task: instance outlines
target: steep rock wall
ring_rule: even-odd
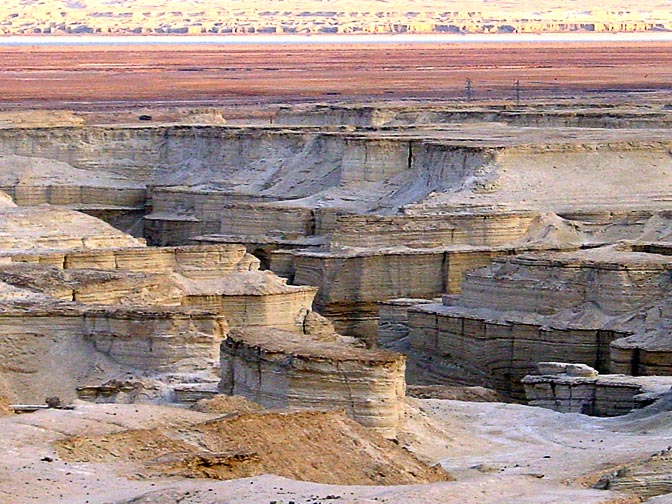
[[[485,266],[496,256],[512,254],[514,249],[465,247],[452,249],[411,249],[401,248],[385,250],[365,249],[346,249],[342,251],[318,252],[294,252],[292,262],[293,282],[298,285],[312,285],[320,288],[314,302],[317,310],[334,321],[339,332],[359,336],[371,344],[376,340],[378,313],[378,302],[401,297],[434,298],[446,292],[459,293],[463,273],[468,270]]]
[[[408,308],[421,304],[432,304],[431,300],[416,299],[408,298],[400,298],[379,303],[379,317],[378,321],[376,347],[383,348],[407,354],[410,350],[408,319]]]
[[[410,309],[408,318],[411,353],[408,376],[415,380],[439,381],[447,379],[492,386],[505,393],[521,395],[519,379],[533,371],[536,361],[563,361],[584,363],[603,371],[632,374],[669,374],[671,368],[667,301],[671,292],[670,275],[671,263],[665,247],[653,248],[661,253],[640,252],[644,247],[622,245],[572,252],[527,254],[505,259],[499,258],[489,267],[467,273],[459,297],[445,297],[443,305],[427,305]]]
[[[664,202],[672,190],[670,140],[646,141],[607,141],[594,140],[580,143],[569,139],[563,142],[535,143],[528,145],[517,144],[499,147],[482,147],[474,149],[482,155],[488,151],[491,155],[480,163],[465,163],[472,171],[461,178],[462,185],[459,191],[449,190],[430,195],[421,203],[412,206],[428,209],[452,208],[458,205],[505,205],[510,207],[562,212],[580,208],[665,208]],[[649,180],[656,180],[658,184],[650,185]],[[462,147],[458,152],[466,151]]]
[[[537,362],[550,361],[567,361],[584,363],[601,370],[608,370],[610,343],[624,334],[592,328],[549,327],[540,320],[524,316],[517,319],[511,314],[504,320],[495,320],[492,312],[460,310],[439,305],[422,305],[409,310],[408,315],[410,348],[408,366],[408,383],[439,384],[447,382],[490,387],[510,396],[522,398],[524,394],[520,379],[535,371]]]
[[[313,285],[319,287],[315,302],[316,309],[333,321],[338,331],[347,334],[355,334],[372,343],[375,339],[378,306],[377,301],[399,297],[431,297],[443,291],[444,282],[443,273],[445,258],[443,251],[427,251],[351,254],[308,252],[298,253],[294,259],[295,276],[293,281],[298,285]]]
[[[661,201],[670,194],[670,143],[657,136],[633,135],[633,141],[615,140],[605,133],[597,134],[580,143],[569,133],[544,141],[530,137],[518,138],[514,131],[501,132],[501,141],[488,140],[487,135],[472,137],[437,131],[428,136],[424,131],[413,131],[409,134],[384,131],[322,131],[318,128],[298,127],[293,129],[214,126],[128,126],[68,127],[0,129],[0,154],[43,158],[66,162],[75,168],[115,174],[132,181],[165,186],[187,186],[240,196],[267,197],[279,200],[308,198],[331,188],[353,191],[369,209],[382,208],[393,211],[405,205],[440,208],[457,205],[495,205],[505,203],[523,208],[568,209],[581,205],[639,204],[643,195],[652,201]],[[659,180],[654,188],[646,180]],[[633,170],[643,175],[633,178]]]
[[[84,318],[83,336],[93,341],[96,349],[120,364],[137,369],[155,372],[190,372],[213,369],[219,358],[218,347],[227,327],[225,318],[209,312],[194,310],[144,309],[134,308],[125,310],[103,311],[88,310]]]
[[[471,245],[469,246],[496,247],[521,241],[527,233],[531,225],[539,216],[534,212],[489,212],[469,213],[392,216],[370,215],[346,215],[338,216],[331,240],[332,245],[375,248],[390,247],[402,245],[413,248],[424,248]],[[366,229],[365,234],[360,231]]]
[[[55,395],[66,401],[74,399],[76,387],[84,383],[140,371],[153,373],[166,372],[173,373],[210,371],[217,365],[219,357],[219,344],[226,329],[225,320],[211,313],[173,309],[88,308],[79,304],[50,304],[48,299],[35,306],[13,306],[3,302],[0,315],[0,326],[3,336],[0,340],[0,385],[22,402],[42,403],[47,395]]]
[[[216,312],[224,316],[231,328],[250,327],[273,327],[290,331],[302,331],[306,315],[311,311],[316,289],[306,288],[297,288],[292,290],[288,288],[287,292],[278,294],[204,295],[191,295],[186,298],[184,305]]]
[[[590,255],[579,253],[524,255],[507,259],[496,259],[491,268],[469,272],[464,280],[460,304],[467,307],[478,307],[486,305],[490,308],[501,311],[517,311],[544,314],[548,315],[584,303],[593,303],[606,315],[616,315],[625,313],[663,296],[672,288],[669,272],[672,268],[670,261],[657,259],[649,254],[609,249],[602,252],[595,251]]]
[[[342,409],[348,416],[388,437],[394,437],[403,415],[403,398],[405,393],[404,370],[405,357],[390,352],[366,350],[335,341],[315,341],[308,337],[277,330],[233,330],[222,343],[222,378],[220,386],[223,393],[242,395],[265,406],[304,409]]]

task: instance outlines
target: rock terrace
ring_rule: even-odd
[[[669,107],[624,107],[605,113],[575,107],[511,109],[483,106],[385,104],[277,108],[272,123],[251,116],[247,124],[153,124],[2,126],[0,132],[0,279],[0,394],[13,403],[41,403],[49,395],[74,404],[75,410],[48,410],[3,420],[18,439],[26,426],[64,422],[81,415],[82,426],[47,435],[49,453],[76,467],[118,467],[115,478],[134,473],[161,483],[155,493],[142,482],[110,503],[180,498],[193,490],[182,478],[250,478],[268,490],[261,473],[331,484],[432,484],[392,490],[409,502],[457,493],[466,480],[487,486],[491,503],[520,487],[531,503],[546,492],[568,502],[630,502],[667,493],[665,441],[672,363],[669,321],[671,256],[672,146]],[[576,423],[585,458],[566,441],[495,440],[485,429],[511,422],[564,437],[567,423]],[[529,405],[406,398],[407,382],[418,397],[442,397],[441,386],[488,387],[482,396]],[[84,433],[82,428],[101,414],[128,414],[133,407],[162,419],[158,425],[141,419]],[[360,447],[341,454],[361,472],[337,473],[337,445]],[[333,444],[322,457],[298,456],[317,440]],[[652,424],[651,446],[663,454],[641,456],[646,421]],[[175,424],[159,405],[178,405]],[[241,396],[262,406],[249,407],[243,398],[221,403],[229,395]],[[598,443],[615,445],[607,461]],[[304,448],[279,442],[306,438]],[[166,476],[179,478],[174,488],[164,485]]]

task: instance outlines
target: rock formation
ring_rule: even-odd
[[[493,266],[467,273],[459,297],[446,297],[442,305],[422,305],[409,311],[408,319],[412,358],[409,365],[410,373],[418,379],[434,381],[442,376],[456,377],[482,385],[488,385],[508,394],[520,394],[519,379],[533,371],[536,363],[553,360],[584,363],[602,372],[642,375],[669,374],[664,363],[670,350],[664,313],[670,296],[668,281],[670,264],[666,245],[622,244],[580,251],[522,255],[493,261]]]
[[[246,329],[231,332],[222,343],[222,377],[220,388],[223,393],[245,396],[267,407],[309,409],[335,408],[345,411],[350,417],[388,437],[395,437],[403,415],[405,390],[405,360],[402,355],[382,350],[369,350],[346,344],[334,336],[316,335],[299,335],[275,329]]]
[[[572,251],[632,238],[646,243],[666,240],[670,227],[666,201],[672,191],[666,174],[671,168],[669,135],[663,127],[672,122],[668,109],[614,109],[608,116],[593,108],[513,111],[503,107],[464,108],[441,105],[339,106],[277,108],[274,124],[220,125],[65,126],[0,128],[3,177],[0,182],[23,206],[44,203],[70,207],[100,216],[138,235],[137,218],[144,216],[144,234],[156,249],[118,232],[70,237],[71,242],[42,226],[37,234],[12,236],[12,251],[0,251],[0,258],[13,266],[3,274],[12,285],[25,281],[41,294],[84,305],[103,304],[126,320],[141,306],[169,309],[175,328],[183,314],[208,313],[225,320],[228,328],[273,328],[301,334],[309,333],[312,306],[334,324],[336,331],[411,352],[409,378],[431,382],[446,380],[496,387],[500,392],[522,396],[521,378],[530,373],[539,359],[584,362],[602,371],[629,374],[667,373],[667,348],[660,331],[640,328],[656,325],[653,305],[665,298],[665,260],[651,268],[660,253],[631,248]],[[132,364],[134,350],[96,329],[94,346]],[[14,263],[48,264],[63,272],[50,271],[51,281],[39,283]],[[433,299],[445,294],[443,304],[396,310],[386,301],[401,298]],[[6,207],[16,222],[30,220],[28,206]],[[622,322],[639,308],[648,305],[644,323]],[[261,266],[287,278],[287,283],[269,272],[260,272],[250,252],[258,256]],[[155,308],[158,332],[170,331]],[[492,269],[474,271],[494,262]]]
[[[45,452],[59,475],[75,463],[82,482],[112,466],[121,474],[142,475],[116,496],[97,489],[101,502],[183,498],[191,489],[182,478],[250,478],[238,495],[249,496],[266,472],[330,483],[442,482],[446,476],[396,452],[401,444],[430,464],[440,464],[465,481],[391,490],[389,496],[436,502],[471,496],[476,503],[553,496],[557,501],[633,502],[638,498],[599,489],[616,486],[646,497],[666,491],[666,455],[642,457],[643,449],[662,450],[669,442],[668,406],[672,364],[669,331],[671,233],[669,108],[613,108],[606,114],[589,107],[469,107],[398,105],[280,107],[246,124],[173,125],[147,121],[131,126],[80,125],[0,128],[0,185],[16,199],[0,197],[0,398],[41,404],[48,395],[73,404],[74,411],[48,410],[22,421],[17,414],[1,420],[16,438],[0,441],[5,451],[35,431],[53,444]],[[18,449],[21,458],[4,463],[19,478],[23,471],[47,471]],[[351,488],[353,503],[364,496],[387,497],[373,490]],[[295,482],[272,480],[273,498]],[[222,394],[236,394],[272,409],[267,411]],[[464,403],[453,399],[497,401],[506,396],[507,403]],[[181,405],[167,414],[156,403]],[[39,496],[53,496],[42,481]],[[405,399],[406,379],[416,384]]]
[[[313,382],[291,377],[293,387],[289,401],[279,390],[274,405],[284,403],[298,408],[318,405],[342,407],[357,419],[393,436],[399,419],[404,391],[403,357],[356,349],[338,339],[329,323],[311,310],[316,288],[290,285],[269,271],[258,271],[259,261],[245,251],[243,245],[207,245],[152,248],[92,217],[47,205],[16,207],[8,201],[1,210],[5,232],[14,231],[0,250],[0,327],[4,328],[0,346],[3,361],[0,374],[3,390],[15,400],[40,403],[45,393],[70,400],[78,388],[80,397],[99,402],[194,401],[215,391],[219,380],[220,342],[227,338],[227,349],[237,341],[233,328],[269,331],[268,345],[294,342],[294,347],[311,344],[311,338],[331,338],[331,343],[316,342],[307,362],[331,362],[330,352],[338,356],[331,371],[315,366]],[[266,392],[237,377],[220,388],[242,389],[256,397]],[[360,369],[348,371],[351,348],[355,355],[362,352]],[[258,362],[237,356],[237,367],[256,366]],[[374,407],[369,396],[376,389],[381,405]],[[329,376],[344,380],[332,390]],[[359,392],[351,385],[362,380]],[[52,379],[56,368],[60,378]],[[381,362],[379,372],[374,362]]]
[[[672,384],[672,376],[637,376],[601,374],[585,364],[549,363],[540,362],[537,367],[538,374],[525,376],[522,380],[529,405],[545,407],[563,412],[574,412],[599,416],[611,416],[624,415],[635,409],[639,409],[653,403],[669,391]]]

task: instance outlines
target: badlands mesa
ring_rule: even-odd
[[[1,46],[0,95],[0,443],[1,502],[257,504],[378,503],[672,503],[670,440],[672,436],[672,123],[670,42],[415,44],[256,44],[158,46],[150,37],[140,45]],[[115,15],[122,2],[98,7],[84,0],[63,6],[64,20],[90,9]],[[25,11],[15,10],[7,27],[19,26]],[[35,20],[51,6],[32,2]],[[191,18],[206,7],[189,2]],[[281,8],[312,11],[298,2]]]

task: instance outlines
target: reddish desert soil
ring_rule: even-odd
[[[521,99],[591,96],[616,96],[623,91],[643,96],[662,96],[672,85],[672,42],[600,43],[546,43],[315,45],[158,46],[38,47],[0,48],[0,103],[53,106],[58,102],[137,103],[149,102],[190,103],[237,102],[258,103],[279,101],[410,98],[431,99],[465,99],[465,79],[472,79],[474,101],[514,99],[514,80],[521,80]]]

